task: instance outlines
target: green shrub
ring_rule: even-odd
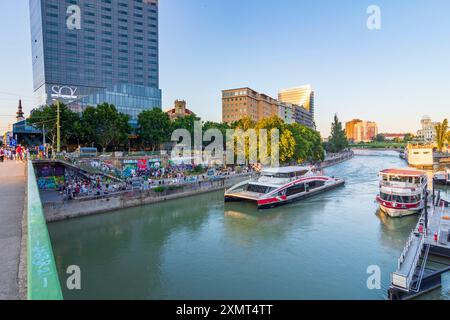
[[[157,187],[153,189],[155,191],[153,192],[159,193],[163,193],[166,189],[167,188],[160,186],[162,187]]]

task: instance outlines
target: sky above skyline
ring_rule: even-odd
[[[175,99],[185,99],[192,110],[205,120],[221,121],[221,90],[247,86],[276,98],[278,90],[310,83],[316,91],[316,122],[323,135],[327,136],[335,112],[343,122],[356,118],[378,122],[380,132],[415,132],[419,127],[421,117],[426,114],[438,121],[450,116],[450,20],[448,16],[450,5],[449,0],[402,0],[390,1],[340,0],[282,0],[278,1],[258,0],[160,0],[160,86],[163,92],[163,109],[170,107]],[[26,113],[32,108],[33,98],[28,0],[1,0],[0,5],[0,36],[2,47],[0,54],[0,115],[15,114],[18,99],[22,98]],[[381,9],[382,21],[381,30],[369,30],[366,26],[368,5],[377,4]],[[0,117],[0,132],[6,125],[6,118]]]

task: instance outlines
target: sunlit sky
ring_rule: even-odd
[[[379,132],[415,132],[419,127],[420,118],[427,113],[436,121],[450,116],[450,0],[357,0],[278,0],[160,0],[160,85],[163,92],[163,108],[170,107],[175,99],[185,99],[191,109],[205,120],[221,121],[221,89],[247,86],[276,98],[279,89],[311,84],[316,92],[316,122],[323,135],[328,135],[333,115],[337,113],[342,121],[358,118],[379,122]],[[33,98],[28,0],[0,0],[0,115],[15,114],[18,99],[22,98],[26,112],[32,108]],[[381,8],[382,28],[378,32],[366,28],[367,6],[375,4]],[[8,119],[1,117],[0,131],[4,130]]]

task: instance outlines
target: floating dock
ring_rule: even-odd
[[[450,210],[449,203],[440,199],[439,193],[437,197],[433,196],[433,202],[430,208],[427,207],[422,214],[416,227],[412,232],[398,261],[397,271],[393,272],[391,276],[391,285],[388,291],[388,296],[390,300],[409,300],[440,287],[442,275],[450,271]]]

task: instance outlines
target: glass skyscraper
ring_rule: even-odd
[[[143,110],[161,107],[161,91],[159,87],[158,34],[158,0],[29,0],[30,8],[34,82],[34,91],[37,98],[37,106],[53,103],[55,98],[67,104],[72,109],[79,112],[88,106],[93,106],[105,102],[115,105],[119,111],[131,115],[131,123],[136,123],[138,114]]]

